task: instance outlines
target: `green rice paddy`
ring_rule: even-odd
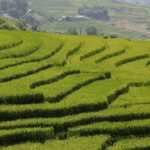
[[[6,31],[0,31],[0,149],[5,150],[23,150],[27,149],[32,150],[50,149],[55,150],[146,150],[150,149],[150,57],[150,41],[146,40],[136,40],[113,38],[109,38],[101,36],[84,36],[61,35],[35,32],[13,31]]]

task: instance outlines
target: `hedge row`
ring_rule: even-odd
[[[59,102],[67,96],[78,90],[84,86],[86,86],[90,84],[99,80],[103,80],[111,78],[111,73],[109,72],[107,72],[94,78],[89,79],[86,81],[76,85],[70,89],[66,91],[63,93],[61,93],[57,95],[54,97],[50,97],[46,99],[47,101],[52,103],[55,102]]]
[[[31,142],[14,145],[12,147],[12,145],[7,147],[3,146],[4,147],[0,147],[1,150],[105,150],[105,149],[110,140],[111,142],[111,137],[108,135],[101,135],[92,137],[94,136],[83,137],[73,138],[62,140],[57,140],[59,139],[53,140],[49,140],[44,143],[31,143]]]
[[[26,142],[30,141],[28,142],[43,142],[48,139],[54,138],[54,132],[53,128],[21,128],[23,129],[7,130],[1,130],[0,133],[0,144],[1,146],[4,145],[14,144],[19,143]]]
[[[63,48],[64,44],[62,43],[57,47],[56,48],[56,49],[52,51],[49,55],[44,56],[40,58],[35,58],[30,61],[31,62],[40,62],[40,61],[48,59],[55,55],[57,53]]]
[[[146,119],[148,120],[138,120],[123,122],[103,122],[95,123],[87,125],[80,126],[72,128],[71,127],[68,131],[68,136],[83,136],[99,134],[109,134],[115,136],[121,136],[138,135],[149,135],[150,133],[150,119]]]
[[[116,66],[120,66],[124,64],[132,62],[137,60],[149,58],[150,57],[149,54],[143,54],[145,55],[141,55],[137,56],[124,59],[120,61],[115,64]]]
[[[23,42],[23,40],[19,40],[13,43],[4,45],[0,45],[0,50],[4,50],[12,48],[22,44]]]
[[[30,75],[35,74],[42,71],[52,67],[54,66],[51,64],[46,64],[48,65],[44,65],[40,67],[33,70],[27,71],[23,73],[19,73],[11,76],[5,77],[0,79],[0,83],[6,82],[17,79]]]
[[[106,49],[106,46],[104,46],[100,48],[92,51],[80,57],[80,61],[82,61],[87,58],[91,57],[102,52]]]
[[[145,81],[147,82],[133,82],[129,83],[125,86],[119,89],[118,89],[111,94],[112,95],[107,96],[108,104],[110,104],[120,96],[125,94],[128,93],[131,87],[136,87],[149,86],[150,85],[150,81]]]
[[[101,103],[93,104],[86,104],[80,105],[64,108],[56,108],[52,109],[51,107],[43,108],[37,108],[29,109],[24,106],[27,109],[22,110],[22,109],[9,110],[5,111],[0,110],[0,121],[6,121],[19,119],[36,118],[43,117],[41,118],[57,117],[61,117],[76,114],[95,111],[101,110],[107,108],[107,102],[99,102]]]
[[[108,148],[108,150],[120,150],[124,149],[128,150],[126,149],[131,150],[149,150],[150,148],[150,137],[148,136],[137,136],[135,137],[130,137],[118,139],[113,145]]]
[[[79,51],[81,49],[82,45],[82,43],[80,43],[77,47],[69,51],[66,56],[66,60],[72,55]]]
[[[76,114],[87,112],[97,111],[102,109],[107,108],[108,104],[110,104],[111,103],[121,95],[127,92],[128,91],[130,86],[132,86],[127,85],[127,88],[122,87],[121,89],[113,91],[115,92],[111,94],[107,98],[99,103],[83,104],[82,105],[70,106],[64,107],[63,105],[58,107],[57,105],[51,107],[51,105],[45,105],[41,108],[42,107],[34,105],[29,106],[17,107],[12,111],[11,111],[9,107],[4,108],[4,110],[1,109],[0,112],[0,121],[7,120],[23,119],[27,118],[46,117],[59,117]],[[108,118],[108,115],[105,119],[105,114],[99,118],[98,116],[98,119],[106,120],[110,120],[115,121],[119,119],[124,120],[128,120],[135,119],[143,117],[147,118],[150,117],[149,111],[148,113],[147,111],[140,114],[138,112],[134,114],[131,110],[131,114],[127,115],[128,116],[124,115],[127,113],[124,113],[120,114],[121,117],[123,114],[123,118],[120,118],[117,113],[117,116],[110,115]],[[135,83],[131,85],[133,86],[141,86],[139,85],[145,86],[150,85],[149,81],[144,83]],[[121,107],[119,110],[124,108]],[[148,107],[149,109],[149,105],[147,105]],[[107,115],[107,110],[106,113]]]
[[[38,44],[37,46],[30,48],[27,52],[19,54],[11,54],[10,56],[6,56],[0,58],[2,59],[4,59],[15,58],[24,57],[34,53],[35,52],[40,49],[41,45],[42,44]]]
[[[150,65],[150,61],[148,61],[146,65],[149,66]]]
[[[15,97],[15,95],[3,97],[0,97],[0,104],[25,104],[38,103],[42,103],[44,102],[44,98],[43,94],[40,94],[36,93],[38,94],[33,94],[19,95],[21,96],[17,95]]]
[[[117,52],[115,52],[111,54],[106,55],[95,61],[95,63],[100,63],[108,59],[112,58],[116,56],[123,55],[121,54],[125,53],[125,49],[122,50]]]
[[[80,74],[80,70],[73,70],[71,71],[66,71],[61,74],[47,80],[42,80],[35,82],[30,85],[30,88],[33,89],[37,87],[38,87],[49,84],[54,82],[58,82],[57,81],[71,75],[78,74]]]
[[[9,64],[2,67],[0,67],[0,70],[6,69],[12,67],[13,67],[24,64],[34,62],[39,62],[43,60],[48,59],[57,53],[63,46],[63,44],[60,44],[53,52],[48,55],[45,56],[40,58],[36,58],[29,60],[23,60],[23,61],[12,64]]]
[[[43,109],[35,110],[31,110],[25,109],[25,111],[21,110],[20,111],[13,108],[15,110],[8,110],[4,107],[4,111],[0,111],[0,117],[1,121],[8,121],[6,122],[1,122],[0,126],[0,130],[5,129],[23,128],[23,127],[27,128],[28,127],[47,127],[54,126],[54,127],[56,131],[60,131],[65,129],[69,127],[73,127],[81,125],[85,125],[90,123],[108,121],[112,122],[125,121],[129,121],[137,119],[149,119],[150,117],[150,105],[139,105],[127,107],[109,108],[102,111],[98,111],[99,110],[97,105],[97,111],[98,112],[89,112],[90,108],[94,109],[89,104],[89,109],[87,106],[83,114],[73,115],[61,117],[57,117],[62,115],[57,113],[65,113],[63,112],[68,110],[65,110],[67,109],[60,111],[62,110],[57,110],[53,111],[47,108],[48,109],[41,110]],[[48,118],[51,117],[55,117],[53,116],[58,116],[55,118]],[[84,110],[81,106],[81,112]],[[40,118],[40,117],[44,117],[45,118]],[[15,121],[10,121],[13,120]]]

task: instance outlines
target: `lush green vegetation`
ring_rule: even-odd
[[[40,150],[42,149],[47,150],[51,149],[60,150],[69,150],[73,149],[78,150],[98,150],[96,149],[102,150],[106,145],[106,144],[110,139],[111,138],[107,135],[103,135],[101,136],[89,137],[76,138],[72,138],[68,140],[63,141],[59,140],[57,140],[47,141],[47,142],[43,144],[31,143],[22,144],[9,147],[1,147],[2,150],[13,150],[17,149],[26,150],[26,149],[31,150]]]
[[[149,140],[150,130],[150,67],[150,41],[146,40],[145,41],[125,39],[112,38],[100,36],[85,36],[61,35],[35,32],[13,31],[2,30],[0,33],[0,149],[12,150],[19,149],[49,149],[49,147],[55,150],[63,148],[68,150],[72,149],[78,150],[87,149],[91,150],[118,149],[122,150],[141,149],[148,149],[150,145],[146,144]],[[131,145],[132,142],[136,144]]]
[[[133,137],[129,138],[121,139],[117,142],[115,142],[117,143],[113,145],[115,146],[110,147],[109,150],[117,150],[115,149],[119,150],[123,150],[127,149],[134,150],[148,150],[150,147],[150,138],[148,137],[138,137],[134,138],[136,137]]]
[[[24,22],[20,20],[16,20],[16,19],[9,17],[11,16],[7,17],[2,15],[2,17],[0,14],[0,29],[11,30],[17,30],[18,29],[25,30],[30,27],[27,26],[29,25]]]

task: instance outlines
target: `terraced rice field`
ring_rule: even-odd
[[[5,150],[39,150],[43,149],[46,150],[50,149],[55,150],[146,150],[150,149],[150,57],[150,41],[143,41],[124,39],[116,39],[106,38],[99,36],[77,36],[59,35],[42,33],[17,31],[0,31],[0,149]]]

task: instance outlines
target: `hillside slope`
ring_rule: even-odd
[[[145,6],[150,5],[150,1],[148,0],[114,0],[112,1],[119,2],[124,2],[136,4],[145,5]]]
[[[97,6],[109,8],[112,12],[113,9],[123,9],[124,11],[125,7],[128,11],[130,5],[130,9],[134,11],[138,11],[141,12],[141,9],[150,9],[143,6],[137,5],[131,5],[127,3],[125,4],[119,3],[119,1],[124,1],[125,3],[125,0],[92,0],[94,1],[86,0],[75,0],[71,1],[67,0],[55,0],[57,1],[47,0],[43,1],[37,0],[30,0],[30,5],[33,10],[38,10],[38,11],[43,13],[47,15],[55,16],[59,16],[59,17],[63,15],[73,15],[77,13],[79,7],[84,6],[82,5],[91,6]],[[118,1],[116,4],[115,1]],[[149,3],[149,2],[150,1],[146,2]],[[121,13],[120,11],[121,15],[123,12]],[[132,0],[134,1],[136,0]]]
[[[87,6],[98,6],[103,7],[107,9],[109,13],[110,19],[109,21],[93,20],[88,21],[72,22],[60,22],[56,21],[48,22],[42,24],[41,29],[45,31],[59,32],[63,33],[67,31],[67,30],[71,28],[79,30],[82,29],[82,33],[85,34],[86,27],[89,25],[90,26],[94,26],[98,29],[99,33],[103,33],[107,35],[117,34],[119,37],[144,38],[150,38],[150,7],[147,7],[139,5],[132,5],[128,3],[113,2],[113,0],[95,0],[91,1],[87,0],[82,1],[80,0],[75,0],[71,1],[67,0],[55,0],[57,1],[47,0],[43,1],[37,0],[31,0],[31,1],[30,5],[32,10],[37,11],[41,13],[49,18],[50,17],[57,19],[63,16],[74,16],[78,15],[78,10],[80,7]]]
[[[10,30],[26,30],[28,28],[28,24],[25,23],[25,22],[18,20],[14,19],[16,18],[6,17],[2,15],[1,17],[0,15],[0,29],[3,30],[1,29]]]
[[[24,150],[28,149],[35,150],[47,149],[58,150],[102,150],[107,149],[111,150],[148,149],[150,141],[149,135],[150,133],[150,58],[150,41],[146,40],[145,41],[124,39],[110,38],[99,36],[74,36],[51,34],[34,32],[12,31],[4,30],[0,32],[0,127],[0,149],[5,150]]]

